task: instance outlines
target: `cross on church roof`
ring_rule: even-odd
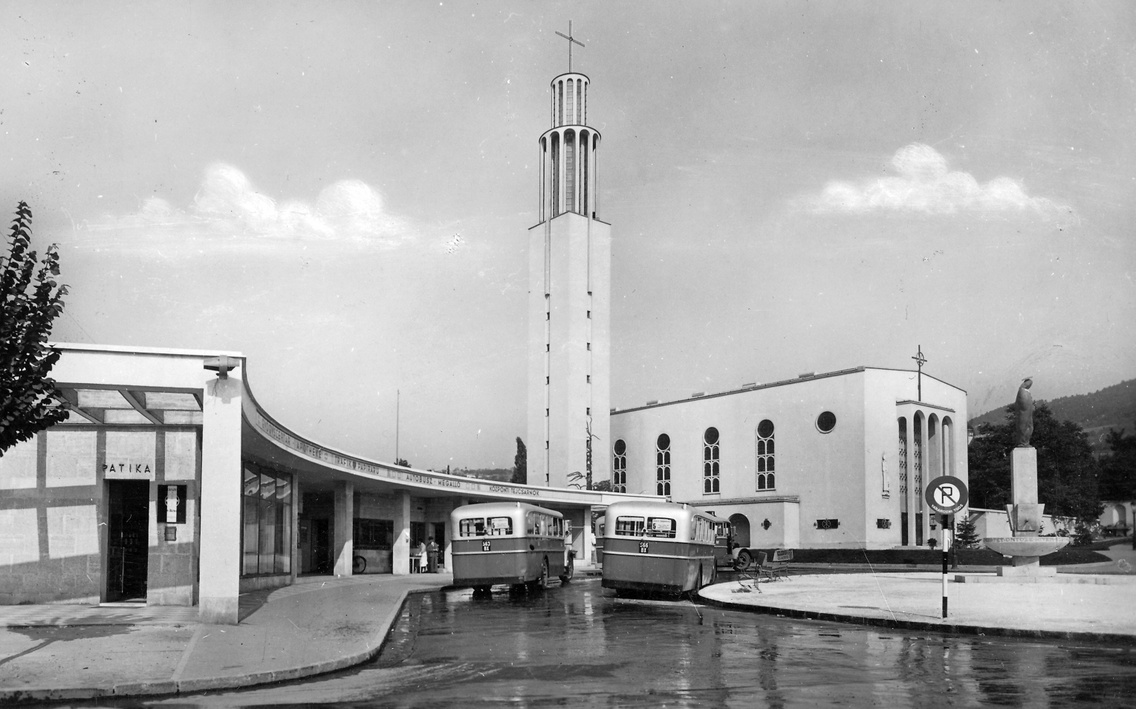
[[[921,346],[918,346],[917,356],[911,358],[916,361],[920,369],[927,361],[927,360],[921,351]]]
[[[570,73],[572,70],[572,44],[576,44],[584,48],[585,45],[572,37],[572,24],[570,20],[569,25],[569,33],[566,35],[558,31],[554,32],[559,36],[569,41],[568,47],[569,53],[569,63],[568,67]]]
[[[921,388],[921,373],[922,367],[927,361],[927,360],[921,351],[921,344],[917,348],[917,355],[911,358],[916,361],[918,366],[917,399],[918,401],[922,401]]]

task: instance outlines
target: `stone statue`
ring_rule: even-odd
[[[1016,434],[1015,447],[1028,447],[1033,430],[1033,418],[1034,408],[1033,397],[1029,390],[1032,385],[1032,379],[1028,377],[1020,385],[1014,407],[1016,426]]]

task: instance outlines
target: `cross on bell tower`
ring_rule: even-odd
[[[556,34],[568,41],[568,71],[572,73],[572,44],[580,45],[583,49],[585,45],[572,37],[572,24],[570,20],[569,25],[569,33],[566,35],[556,30]]]

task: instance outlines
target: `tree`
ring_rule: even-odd
[[[967,516],[957,521],[955,527],[955,545],[959,548],[967,549],[976,545],[979,540],[976,529],[976,524]]]
[[[594,482],[591,489],[594,491],[608,492],[612,492],[612,481],[609,479],[596,482]]]
[[[63,310],[63,299],[68,290],[66,285],[58,284],[59,266],[57,245],[51,244],[41,263],[37,263],[37,252],[30,250],[32,214],[27,204],[21,201],[18,205],[11,229],[8,255],[0,260],[0,393],[0,455],[19,442],[31,439],[36,433],[66,419],[68,412],[68,404],[48,374],[60,357],[60,352],[47,344],[54,320]]]
[[[411,467],[409,462],[403,458],[397,458],[394,464],[398,466],[407,467]]]
[[[1054,418],[1046,403],[1040,402],[1034,412],[1034,427],[1031,444],[1037,451],[1039,501],[1045,505],[1047,514],[1072,516],[1083,520],[1096,519],[1101,509],[1098,492],[1099,463],[1093,456],[1087,436],[1078,424],[1068,421],[1059,421]],[[1013,407],[1006,407],[1006,421],[1002,425],[982,424],[968,452],[970,504],[975,508],[1002,509],[1011,502],[1011,451],[1014,446],[1015,425]]]
[[[515,457],[511,482],[517,484],[527,484],[527,452],[526,447],[521,438],[517,436],[516,441],[517,447]]]
[[[1136,435],[1126,437],[1124,429],[1117,431],[1111,428],[1105,439],[1111,453],[1101,457],[1100,494],[1102,500],[1115,501],[1136,501]]]

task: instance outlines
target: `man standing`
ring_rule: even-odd
[[[433,537],[430,537],[426,548],[428,560],[428,573],[437,573],[439,549],[439,545],[435,542]]]

